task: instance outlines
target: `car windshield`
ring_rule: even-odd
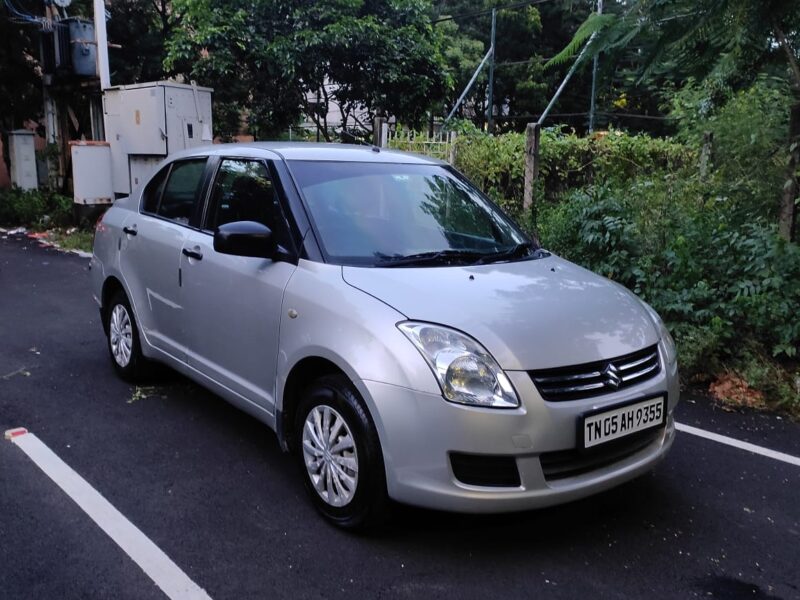
[[[472,186],[446,167],[437,165],[304,161],[290,161],[290,167],[305,198],[328,261],[337,264],[369,266],[410,266],[454,264],[472,264],[534,257],[536,248],[515,225]]]

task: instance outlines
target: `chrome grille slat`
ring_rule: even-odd
[[[633,353],[607,360],[559,368],[533,371],[528,372],[543,398],[550,401],[561,401],[593,397],[613,392],[648,380],[660,373],[660,360],[657,347],[654,345]]]
[[[594,372],[563,376],[545,377],[538,378],[537,381],[541,383],[550,383],[571,381],[585,379],[589,379],[595,377],[599,377],[603,374],[598,371],[594,371]]]
[[[624,371],[635,367],[657,358],[657,353],[653,353],[653,354],[638,360],[629,363],[617,365],[617,367],[620,371]]]
[[[652,371],[658,368],[658,364],[656,363],[646,368],[632,374],[626,375],[621,378],[623,382],[629,381],[643,376]]]
[[[576,386],[558,388],[542,388],[547,389],[552,393],[558,394],[561,393],[572,393],[572,392],[589,390],[598,389],[605,387],[605,382],[599,382],[595,383]]]

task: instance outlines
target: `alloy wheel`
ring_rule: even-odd
[[[133,345],[133,336],[132,323],[126,307],[121,304],[116,304],[112,310],[109,326],[109,334],[111,350],[114,359],[119,366],[125,368],[129,363],[131,358]]]
[[[358,483],[358,455],[353,436],[349,427],[340,413],[328,405],[317,405],[308,414],[303,426],[302,445],[305,467],[315,490],[326,504],[336,507],[345,506],[353,499]]]

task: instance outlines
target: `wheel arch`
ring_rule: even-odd
[[[101,304],[102,326],[107,336],[108,334],[108,321],[107,316],[108,304],[110,303],[111,299],[117,292],[122,291],[125,295],[129,297],[121,281],[116,277],[112,275],[107,277],[103,283],[101,294]]]
[[[295,363],[289,371],[283,386],[280,405],[276,411],[276,429],[282,449],[288,452],[293,446],[293,424],[295,419],[298,402],[302,391],[313,381],[323,376],[338,374],[346,377],[355,385],[353,378],[348,375],[346,370],[328,358],[320,356],[306,356]]]

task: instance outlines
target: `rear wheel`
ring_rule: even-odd
[[[368,529],[385,522],[388,510],[384,465],[377,433],[361,397],[346,377],[335,375],[318,379],[304,391],[297,410],[294,430],[300,464],[306,489],[317,510],[327,519],[338,526],[348,529]]]
[[[121,378],[130,382],[137,382],[143,378],[147,370],[147,361],[141,352],[138,328],[129,302],[124,292],[119,291],[112,296],[106,311],[108,338],[108,347],[113,366]]]

